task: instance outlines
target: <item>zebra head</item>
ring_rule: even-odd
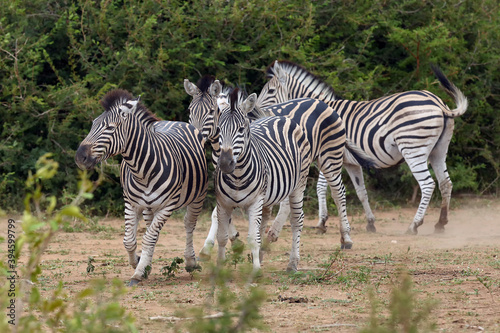
[[[288,73],[284,71],[277,60],[276,60],[273,65],[269,66],[267,70],[267,76],[270,80],[265,84],[262,90],[256,103],[256,108],[258,109],[277,104],[285,102],[289,100],[289,93],[287,84],[289,77]]]
[[[184,80],[184,86],[187,93],[193,98],[188,108],[189,112],[189,123],[198,129],[206,140],[212,141],[216,139],[217,135],[217,127],[216,125],[218,120],[217,103],[217,99],[222,91],[222,84],[212,76],[206,75],[199,80],[196,85],[192,83],[187,79]]]
[[[75,155],[75,161],[78,167],[83,170],[88,170],[94,167],[98,163],[123,152],[128,133],[123,129],[123,125],[134,111],[136,111],[140,98],[134,99],[131,94],[124,90],[116,89],[105,95],[101,103],[105,111],[93,121],[91,130],[87,136],[81,143]]]
[[[250,134],[250,122],[246,114],[252,111],[255,105],[257,97],[255,93],[246,98],[242,91],[236,87],[227,98],[218,98],[218,106],[220,111],[219,126],[220,134],[219,138],[220,150],[220,155],[218,161],[218,166],[223,173],[228,174],[232,173],[235,169],[237,162],[246,150]]]

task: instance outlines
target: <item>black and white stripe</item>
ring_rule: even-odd
[[[219,247],[218,260],[225,260],[225,249],[228,239],[227,229],[233,209],[239,207],[247,209],[249,220],[249,244],[252,252],[254,270],[260,269],[260,255],[261,235],[265,228],[270,215],[272,206],[289,199],[291,214],[291,222],[293,237],[290,259],[287,269],[296,271],[299,259],[300,233],[302,229],[304,215],[302,209],[304,191],[311,159],[311,149],[306,135],[300,126],[288,118],[276,116],[262,119],[250,123],[247,113],[253,110],[257,98],[254,93],[245,99],[243,93],[236,88],[227,99],[219,99],[220,154],[214,178],[217,202],[217,215],[219,228],[217,238]]]
[[[372,158],[376,168],[387,168],[406,161],[420,186],[422,196],[416,216],[408,229],[408,233],[417,234],[417,228],[421,225],[435,186],[427,165],[429,161],[436,175],[442,196],[441,213],[439,220],[435,227],[435,232],[442,232],[448,221],[448,213],[452,187],[445,161],[454,126],[454,117],[460,116],[466,111],[468,103],[466,98],[460,90],[453,85],[437,67],[432,68],[443,88],[456,102],[457,108],[451,111],[439,97],[427,91],[408,91],[369,101],[353,101],[340,99],[336,97],[332,88],[302,67],[287,61],[277,61],[268,68],[267,73],[270,80],[263,89],[257,105],[266,106],[296,98],[305,97],[317,98],[324,101],[337,111],[345,125],[347,137]],[[368,223],[367,230],[375,232],[375,219],[369,204],[361,167],[355,161],[344,164],[356,189],[359,198],[363,204]]]
[[[130,281],[132,285],[143,279],[145,268],[151,264],[154,248],[159,236],[160,231],[172,212],[183,207],[188,207],[184,220],[187,235],[185,254],[187,270],[197,267],[193,245],[193,233],[207,190],[207,169],[201,134],[197,129],[187,123],[160,121],[144,106],[126,91],[118,89],[107,93],[101,103],[105,111],[95,119],[88,135],[81,143],[77,151],[75,161],[80,169],[91,169],[98,163],[112,156],[120,154],[124,157],[121,166],[121,180],[125,204],[125,228],[124,245],[129,255],[129,263],[136,270]],[[141,256],[136,255],[137,241],[136,236],[140,214],[144,214],[148,227],[143,239]]]

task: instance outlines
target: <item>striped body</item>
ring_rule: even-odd
[[[311,161],[311,149],[305,133],[299,125],[285,117],[270,117],[258,120],[251,124],[246,114],[253,109],[256,98],[255,93],[244,100],[240,91],[237,89],[231,94],[229,104],[223,101],[219,104],[220,112],[219,126],[220,130],[220,150],[216,171],[214,176],[217,201],[217,215],[219,228],[217,236],[219,247],[218,257],[220,261],[225,259],[225,248],[228,238],[227,229],[233,208],[240,207],[246,209],[249,217],[249,243],[252,251],[254,270],[260,269],[260,256],[261,234],[265,228],[273,206],[289,198],[292,215],[291,220],[293,239],[288,270],[296,270],[298,265],[300,236],[304,215],[302,211],[303,194]]]
[[[300,97],[309,97],[321,99],[337,111],[344,123],[347,137],[362,149],[373,161],[375,168],[387,168],[406,161],[419,184],[422,192],[422,198],[416,215],[408,230],[412,234],[417,233],[417,228],[421,225],[435,186],[427,165],[429,160],[435,172],[443,198],[440,218],[435,227],[437,232],[444,230],[444,226],[448,221],[447,216],[452,186],[445,163],[448,146],[452,136],[454,124],[453,118],[464,113],[467,108],[467,99],[438,69],[432,68],[441,84],[457,103],[457,109],[451,110],[435,95],[427,91],[409,91],[369,101],[350,101],[336,98],[332,88],[298,65],[288,62],[276,62],[267,70],[271,79],[263,89],[259,98],[258,105],[265,106]],[[344,163],[364,207],[368,222],[367,231],[375,231],[375,219],[369,205],[361,167],[356,163]]]
[[[319,100],[308,98],[301,98],[259,109],[260,116],[279,115],[288,117],[299,124],[306,134],[311,146],[312,158],[317,161],[318,167],[330,186],[331,192],[338,209],[340,220],[341,248],[351,248],[353,243],[350,237],[350,226],[348,221],[346,209],[345,190],[342,180],[341,173],[345,151],[350,156],[349,150],[346,150],[346,135],[342,121],[334,109],[333,109],[323,102]],[[269,232],[269,238],[273,241],[277,239],[285,220],[283,217],[278,217]],[[320,221],[317,227],[321,229],[325,230],[324,221]]]
[[[134,284],[143,279],[146,267],[151,264],[153,252],[161,229],[174,210],[187,207],[185,222],[187,236],[185,256],[187,269],[194,269],[196,262],[192,239],[197,217],[200,213],[207,189],[207,169],[201,135],[197,129],[187,123],[160,121],[127,92],[122,90],[113,90],[105,96],[102,103],[105,109],[104,113],[94,120],[92,128],[86,139],[82,141],[75,157],[78,166],[83,169],[88,169],[111,156],[121,154],[123,158],[121,166],[121,181],[125,204],[125,228],[124,245],[129,254],[129,261],[135,271],[130,284]],[[144,215],[148,226],[142,242],[142,254],[139,258],[136,254],[137,242],[136,237],[140,214]]]

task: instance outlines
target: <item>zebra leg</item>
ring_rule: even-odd
[[[184,219],[185,228],[186,232],[186,244],[185,253],[186,271],[191,272],[195,270],[200,268],[196,261],[195,251],[193,244],[193,233],[195,229],[198,217],[202,209],[203,203],[205,196],[203,196],[199,199],[202,199],[194,202],[187,206],[187,210]]]
[[[413,221],[410,225],[406,233],[415,235],[418,233],[417,228],[424,223],[424,217],[433,193],[435,187],[435,183],[429,171],[427,164],[427,156],[421,156],[417,159],[405,156],[405,159],[410,168],[411,171],[418,182],[422,193],[421,200],[416,214]],[[410,152],[408,152],[408,156],[412,156]]]
[[[227,208],[220,206],[222,205],[217,204],[216,210],[218,229],[217,233],[218,251],[218,256],[217,261],[219,265],[223,264],[226,260],[225,253],[225,248],[228,241],[228,228],[233,208]]]
[[[317,187],[316,190],[318,199],[319,217],[318,227],[323,233],[327,231],[325,226],[328,219],[327,197],[326,196],[328,184],[324,175],[322,172],[320,172],[317,183]]]
[[[129,256],[129,264],[135,269],[140,259],[140,257],[136,254],[137,244],[137,231],[139,219],[138,215],[141,211],[131,206],[130,202],[125,202],[125,228],[123,244]]]
[[[267,233],[267,242],[276,242],[282,229],[284,224],[288,218],[290,214],[290,209],[289,198],[287,198],[281,202],[279,212],[269,230]]]
[[[293,272],[297,271],[300,258],[300,238],[303,226],[304,215],[303,210],[303,194],[305,186],[295,191],[289,198],[290,202],[291,214],[291,220],[290,220],[292,232],[292,247],[290,252],[290,256],[289,263],[287,267],[287,271],[291,271]]]
[[[339,214],[340,222],[339,227],[341,235],[341,249],[351,249],[353,244],[350,234],[351,228],[347,217],[346,208],[346,199],[345,197],[346,193],[345,188],[342,181],[341,173],[335,173],[331,172],[325,174],[326,179],[331,189],[331,194],[335,202]]]
[[[263,205],[264,197],[259,197],[254,203],[249,206],[248,211],[249,224],[248,239],[249,246],[252,254],[253,264],[253,274],[257,273],[260,269],[260,252],[261,240],[260,229],[262,221]]]
[[[204,243],[204,245],[199,254],[200,260],[204,261],[208,261],[210,259],[211,255],[211,251],[214,246],[215,242],[215,239],[218,231],[217,208],[216,206],[213,210],[211,217],[211,225],[208,236],[207,237]]]
[[[440,215],[438,222],[435,225],[435,233],[444,233],[444,227],[448,222],[448,214],[451,197],[452,188],[453,186],[447,170],[446,159],[449,144],[453,133],[454,125],[453,119],[447,119],[445,130],[430,155],[429,160],[437,178],[442,199]]]
[[[145,209],[143,212],[143,216],[144,220],[146,223],[146,230],[151,225],[154,215],[151,209]]]
[[[270,207],[263,207],[262,210],[262,222],[260,228],[260,235],[264,235],[265,234],[265,230],[272,212],[272,206],[268,206]],[[260,251],[260,256],[259,258],[262,263],[264,255],[267,250],[268,250],[269,246],[269,239],[264,239]]]
[[[143,237],[141,254],[139,262],[132,277],[129,285],[131,286],[135,285],[139,282],[145,278],[146,267],[150,266],[151,264],[155,246],[157,242],[160,232],[164,224],[169,217],[172,213],[171,207],[167,207],[155,213],[153,220],[150,226],[146,231]]]
[[[366,230],[369,232],[376,232],[375,221],[375,217],[371,209],[368,199],[368,197],[364,181],[363,172],[361,166],[357,165],[349,164],[344,164],[344,166],[347,171],[354,186],[358,197],[362,204],[364,209],[367,221]]]
[[[218,230],[217,209],[216,206],[213,210],[211,217],[211,226],[203,247],[200,251],[199,256],[201,261],[206,261],[210,260],[211,256],[211,251],[214,246]],[[237,240],[239,236],[239,233],[232,222],[232,219],[230,219],[229,224],[229,239],[233,242]]]

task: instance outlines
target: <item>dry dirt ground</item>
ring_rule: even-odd
[[[264,324],[269,332],[356,332],[365,327],[370,317],[369,290],[374,290],[381,309],[387,309],[392,288],[398,284],[398,271],[407,270],[412,279],[419,304],[430,298],[438,303],[429,318],[436,323],[438,332],[500,332],[500,199],[454,199],[449,223],[444,234],[433,234],[434,226],[439,214],[439,208],[430,208],[417,236],[409,236],[404,233],[416,210],[408,207],[375,212],[377,219],[377,234],[367,234],[363,215],[348,216],[353,227],[352,237],[355,243],[353,249],[342,251],[330,268],[328,278],[318,282],[311,279],[322,275],[339,245],[337,217],[330,217],[327,234],[318,235],[313,227],[317,222],[309,217],[302,235],[300,272],[292,276],[285,273],[291,236],[289,227],[284,229],[278,241],[272,245],[263,265],[263,275],[258,284],[268,295],[261,309]],[[127,283],[133,272],[122,244],[123,222],[119,219],[104,219],[83,231],[59,233],[43,256],[41,288],[47,296],[56,286],[59,279],[64,280],[64,289],[70,297],[88,286],[93,277],[117,278]],[[121,304],[136,317],[136,324],[140,332],[166,332],[179,327],[179,321],[175,322],[150,320],[156,316],[179,316],[188,309],[202,306],[209,298],[212,288],[208,280],[208,264],[202,264],[205,268],[194,276],[182,270],[172,279],[162,275],[159,269],[174,258],[183,256],[185,237],[182,220],[178,218],[169,222],[163,229],[154,254],[153,269],[148,279],[129,291],[122,299]],[[208,216],[204,216],[198,224],[194,239],[196,252],[201,248],[209,226]],[[241,217],[235,222],[245,244],[247,224]],[[94,257],[95,271],[87,275],[87,259]],[[236,290],[244,291],[240,281],[233,280],[228,283]],[[2,218],[2,232],[7,220]],[[387,315],[387,310],[381,310],[383,315]]]

